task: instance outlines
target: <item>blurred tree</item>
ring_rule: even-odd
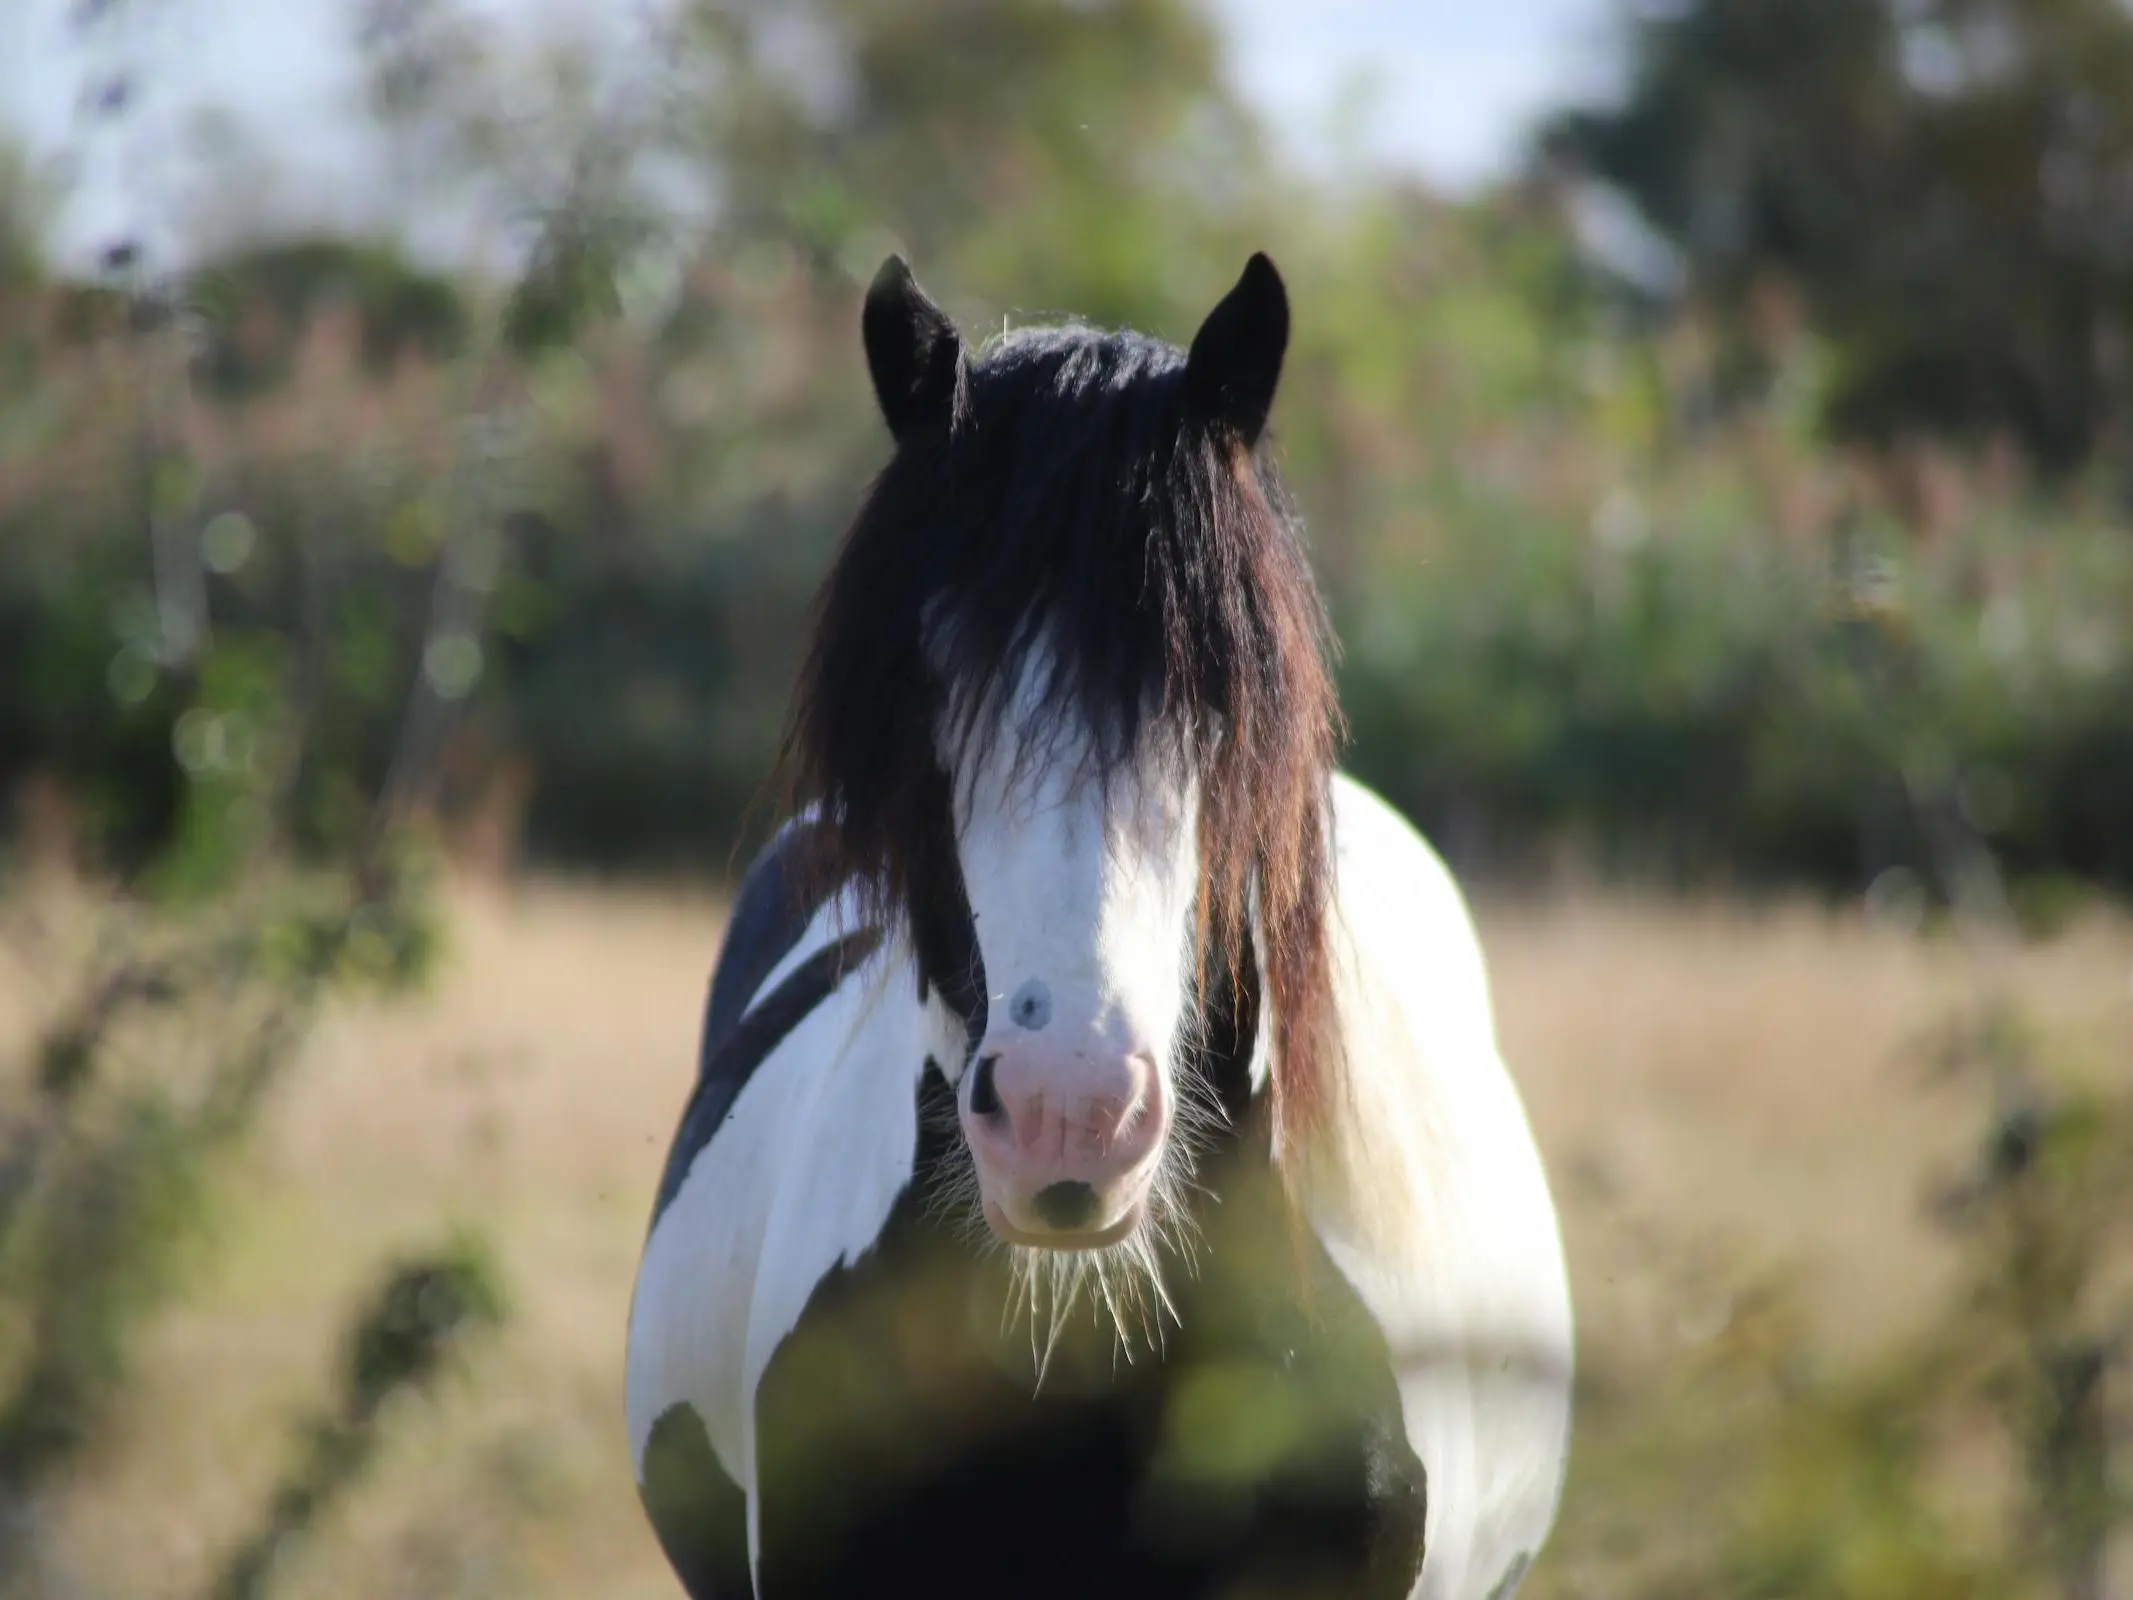
[[[1269,173],[1263,137],[1230,85],[1214,20],[1190,0],[1040,0],[814,1],[776,8],[734,0],[694,0],[682,14],[676,57],[698,88],[678,106],[683,134],[714,170],[721,232],[788,241],[818,262],[865,277],[892,243],[934,277],[993,298],[993,306],[1069,307],[1100,322],[1165,326],[1203,295],[1208,223],[1253,207]]]
[[[1564,113],[1543,134],[1543,149],[1621,187],[1686,255],[1701,291],[1736,314],[1750,311],[1772,278],[1796,284],[1837,354],[1825,415],[1840,433],[1885,441],[1917,429],[1970,438],[2010,433],[2049,469],[2075,467],[2125,427],[2133,381],[2133,14],[2115,0],[1691,0],[1637,10],[1628,23],[1629,89],[1619,104]]]
[[[1658,186],[1649,208],[1699,243],[1703,289],[1748,328],[1772,273],[1818,283],[1859,332],[1829,352],[1798,339],[1744,403],[1724,409],[1725,345],[1699,313],[1657,335],[1598,296],[1543,183],[1458,203],[1400,181],[1309,184],[1284,169],[1231,84],[1211,17],[1190,1],[697,1],[665,10],[657,51],[521,49],[458,0],[350,0],[410,242],[394,247],[304,239],[224,253],[183,286],[207,333],[193,462],[106,360],[139,303],[121,283],[46,290],[27,382],[0,393],[0,790],[48,780],[76,800],[93,858],[123,871],[165,847],[187,800],[167,752],[190,682],[162,662],[160,605],[193,537],[257,529],[256,553],[205,578],[217,626],[270,632],[301,661],[321,740],[288,792],[292,842],[322,845],[392,756],[398,690],[415,670],[420,602],[459,491],[449,443],[502,393],[526,439],[494,608],[447,808],[511,765],[535,856],[644,866],[727,862],[741,812],[768,769],[811,588],[884,443],[855,335],[859,285],[898,247],[976,335],[1063,310],[1183,339],[1252,246],[1276,251],[1298,311],[1276,434],[1344,640],[1354,766],[1470,866],[1534,861],[1567,838],[1627,871],[1855,881],[1865,833],[1876,867],[1914,856],[1881,723],[1863,713],[1828,598],[1855,589],[1900,615],[1915,759],[1976,774],[2011,869],[2133,883],[2133,655],[2121,643],[2132,576],[2116,511],[2076,495],[2047,506],[1989,467],[1955,469],[1935,540],[1914,540],[1864,491],[1879,577],[1826,559],[1850,467],[1814,439],[1826,390],[1858,395],[1897,334],[1938,337],[1931,297],[1890,289],[1883,245],[1973,291],[1910,234],[1884,180],[1940,67],[1915,18],[1862,0],[1670,13],[1692,61],[1601,143]],[[383,386],[327,336],[264,403],[226,403],[249,322],[284,330],[337,300],[414,356]],[[504,290],[506,359],[450,360],[448,292],[485,328]],[[2053,313],[2046,298],[1998,291],[1956,303],[1983,326]],[[176,557],[148,568],[138,519],[148,489]],[[1937,346],[1991,376],[2004,346],[1950,335]],[[448,281],[412,266],[470,240]],[[1955,406],[1954,382],[1899,400]],[[1753,228],[1724,203],[1754,194]]]
[[[25,388],[34,373],[45,275],[43,245],[51,196],[26,151],[18,144],[0,136],[0,383]]]
[[[50,196],[26,151],[17,143],[0,138],[0,298],[36,282],[42,275],[42,245],[48,218]]]
[[[363,65],[366,97],[400,185],[441,211],[465,214],[478,271],[508,260],[517,285],[503,323],[507,345],[524,354],[566,346],[586,326],[620,311],[629,273],[668,235],[675,196],[654,196],[647,183],[657,103],[639,80],[643,62],[619,77],[595,59],[594,40],[558,37],[506,51],[454,0],[359,0],[353,9],[353,42]]]
[[[392,246],[314,237],[252,246],[198,265],[187,274],[187,302],[205,317],[207,340],[197,371],[215,394],[235,398],[267,387],[288,376],[296,345],[314,319],[340,308],[355,319],[363,360],[374,376],[382,376],[397,360],[417,356],[440,360],[458,353],[466,339],[468,314],[456,284],[419,268]]]
[[[297,1462],[277,1486],[259,1528],[229,1556],[212,1590],[213,1600],[264,1600],[276,1590],[278,1577],[339,1499],[372,1468],[384,1435],[385,1406],[399,1393],[426,1389],[472,1336],[494,1328],[505,1316],[506,1300],[487,1250],[478,1241],[458,1240],[431,1255],[395,1264],[345,1336],[336,1405],[298,1430]]]
[[[0,1076],[0,1595],[82,1592],[57,1551],[52,1511],[67,1495],[93,1492],[98,1448],[128,1426],[140,1344],[196,1259],[186,1253],[227,1223],[211,1204],[220,1174],[301,1058],[313,1024],[333,1000],[418,984],[436,952],[438,924],[410,815],[434,787],[443,730],[475,684],[500,555],[501,404],[474,416],[426,581],[402,585],[367,614],[323,561],[318,526],[299,517],[255,523],[265,497],[216,470],[181,293],[132,230],[117,230],[100,254],[107,281],[91,299],[53,296],[57,334],[95,342],[82,372],[53,363],[0,394],[0,678],[22,697],[0,711],[0,780],[83,778],[84,820],[68,840],[101,876],[80,936],[55,936],[7,860],[0,860],[0,940],[29,970],[44,1013],[29,1057]],[[374,1452],[388,1397],[433,1375],[469,1333],[502,1313],[495,1277],[473,1240],[407,1264],[354,1328],[348,1392],[263,1518],[263,1542],[233,1555],[233,1592],[266,1594],[273,1554],[345,1490]],[[236,321],[257,305],[299,319],[327,283],[352,290],[376,322],[440,331],[456,302],[359,250],[328,245],[259,251],[205,286]],[[115,126],[156,64],[110,65],[122,3],[78,6],[68,20],[87,59],[94,121]],[[398,729],[381,761],[344,733],[350,704]],[[343,683],[366,635],[383,659],[368,697]],[[295,628],[277,627],[259,592],[300,589]],[[0,288],[10,262],[15,212],[0,174]],[[207,485],[243,504],[200,516]],[[403,636],[417,667],[397,673],[390,646]],[[82,421],[100,442],[77,454]]]

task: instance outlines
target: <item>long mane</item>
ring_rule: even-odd
[[[957,871],[947,776],[996,730],[1008,693],[1035,661],[1043,677],[1022,750],[1083,763],[1082,778],[1103,784],[1131,763],[1185,761],[1201,786],[1202,955],[1237,963],[1254,932],[1271,1005],[1274,1115],[1284,1138],[1304,1133],[1327,1103],[1336,1047],[1329,966],[1330,784],[1339,731],[1327,622],[1294,513],[1263,450],[1202,419],[1188,401],[1185,352],[1152,338],[1069,326],[1008,333],[958,366],[946,424],[910,432],[867,493],[822,588],[782,750],[789,801],[819,806],[817,873],[855,882],[870,911],[889,925],[919,926]]]

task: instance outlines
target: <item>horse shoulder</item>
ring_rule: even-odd
[[[1428,1474],[1429,1555],[1420,1594],[1427,1600],[1477,1600],[1509,1593],[1552,1522],[1567,1454],[1573,1325],[1560,1236],[1543,1166],[1515,1084],[1498,1050],[1483,954],[1464,899],[1441,860],[1405,820],[1359,783],[1336,780],[1335,982],[1347,1069],[1330,1150],[1341,1171],[1305,1206],[1328,1251],[1380,1324],[1394,1353],[1408,1434]]]
[[[769,962],[759,945],[722,950],[707,1021],[705,1066],[641,1260],[631,1310],[625,1398],[632,1456],[648,1500],[658,1488],[646,1480],[654,1445],[674,1436],[674,1418],[693,1415],[709,1454],[699,1473],[723,1475],[747,1513],[749,1559],[754,1558],[756,1497],[754,1396],[764,1370],[825,1277],[867,1253],[913,1175],[919,1074],[942,1021],[919,999],[906,954],[854,931],[851,904],[841,896],[813,910],[805,933]],[[719,1034],[730,1041],[765,1021],[773,1040],[733,1083],[720,1081]],[[849,963],[790,1017],[768,1015],[808,988],[810,969],[840,955]],[[754,963],[746,1004],[723,1007],[731,969]],[[700,1126],[705,1110],[716,1111],[716,1126]]]

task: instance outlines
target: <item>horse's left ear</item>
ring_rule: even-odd
[[[1248,448],[1256,444],[1267,422],[1279,382],[1289,331],[1289,308],[1285,287],[1273,263],[1264,253],[1254,253],[1236,285],[1210,313],[1193,340],[1187,363],[1187,386],[1194,404],[1208,419],[1233,431]]]

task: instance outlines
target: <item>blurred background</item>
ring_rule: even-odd
[[[1506,1046],[1552,1168],[1582,1317],[1578,1434],[1561,1524],[1524,1593],[1539,1599],[2133,1597],[2133,919],[2133,14],[2117,0],[646,0],[12,0],[0,17],[0,1590],[32,1596],[674,1594],[635,1502],[620,1419],[626,1301],[734,871],[773,818],[761,801],[813,585],[884,444],[857,339],[860,288],[893,248],[973,332],[1069,313],[1185,340],[1255,247],[1280,261],[1297,315],[1275,435],[1341,635],[1351,766],[1423,826],[1476,898]]]

